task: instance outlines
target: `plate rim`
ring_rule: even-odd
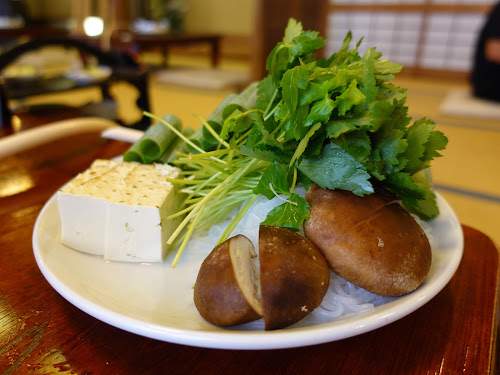
[[[49,198],[40,211],[34,225],[32,240],[33,251],[36,262],[43,276],[55,291],[77,308],[93,317],[119,329],[153,339],[177,344],[208,348],[246,350],[279,349],[301,347],[335,341],[359,335],[380,328],[396,321],[412,313],[424,305],[437,295],[449,282],[455,273],[463,257],[464,245],[463,229],[455,213],[449,204],[440,194],[436,192],[437,198],[450,214],[454,225],[457,225],[458,233],[456,254],[445,268],[446,272],[439,274],[434,282],[437,286],[423,285],[413,292],[376,308],[368,313],[370,321],[361,313],[335,321],[301,327],[271,331],[239,331],[225,328],[221,328],[213,331],[202,331],[193,329],[177,328],[144,321],[121,314],[101,306],[74,292],[51,272],[42,255],[38,242],[38,238],[41,226],[51,204],[56,204],[56,192]],[[398,301],[402,298],[406,299],[407,309],[391,309],[390,304]]]

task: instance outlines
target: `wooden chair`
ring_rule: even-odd
[[[49,86],[46,79],[42,78],[22,84],[19,80],[0,79],[0,100],[2,112],[0,118],[3,124],[9,124],[12,113],[8,105],[9,100],[70,90],[74,90],[83,87],[96,86],[100,88],[103,103],[108,102],[119,104],[111,93],[110,88],[114,83],[123,81],[135,87],[140,92],[135,104],[142,111],[150,111],[148,84],[148,72],[136,62],[134,58],[122,50],[116,50],[104,51],[86,41],[68,37],[46,37],[48,38],[33,39],[15,46],[2,53],[0,57],[0,73],[26,53],[37,51],[45,47],[57,46],[69,49],[73,48],[77,50],[84,66],[93,58],[99,66],[110,67],[111,74],[104,79],[92,82],[73,81],[64,76],[50,78],[56,83],[64,82],[64,85],[56,84]],[[23,128],[32,126],[34,121],[41,124],[74,117],[80,115],[79,109],[67,106],[66,110],[58,103],[46,105],[28,107],[17,113],[17,117],[25,117],[25,123],[21,124]],[[128,123],[118,118],[110,118],[104,113],[103,116],[120,124],[138,129],[146,129],[150,123],[150,119],[145,116],[135,123]],[[55,104],[60,118],[54,118],[54,113],[51,109]]]

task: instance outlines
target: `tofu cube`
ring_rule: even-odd
[[[105,173],[119,164],[117,161],[97,159],[90,168],[77,176],[56,194],[59,212],[62,224],[61,231],[61,242],[69,247],[92,254],[100,255],[104,255],[107,222],[108,202],[104,191],[100,191],[96,183]]]
[[[177,226],[180,220],[166,221],[166,217],[175,212],[181,201],[180,195],[176,194],[171,183],[166,181],[166,177],[176,178],[179,172],[177,168],[162,164],[144,165],[133,162],[119,162],[107,160],[96,160],[90,168],[78,176],[57,193],[57,198],[62,227],[61,236],[62,243],[77,250],[103,256],[105,260],[147,262],[162,262],[168,250],[166,242]]]
[[[88,253],[98,255],[104,255],[106,235],[107,217],[108,202],[104,199],[83,195],[77,196],[69,193],[59,192],[57,196],[60,217],[62,223],[61,238],[61,242],[67,246]]]

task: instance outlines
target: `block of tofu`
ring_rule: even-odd
[[[166,177],[174,178],[178,176],[179,170],[173,166],[159,164],[145,165],[133,162],[120,162],[109,160],[96,160],[89,169],[77,176],[57,193],[58,208],[61,220],[61,242],[74,249],[92,254],[101,255],[107,260],[146,262],[162,262],[168,250],[166,243],[168,238],[178,225],[179,220],[164,220],[167,216],[175,212],[181,201],[181,196],[175,193],[172,184],[166,181]]]
[[[118,164],[118,162],[109,160],[96,160],[90,168],[77,176],[60,190],[56,194],[61,222],[61,242],[69,247],[92,254],[104,255],[106,234],[108,203],[105,195],[99,189],[96,185],[94,179],[98,179],[107,172]]]

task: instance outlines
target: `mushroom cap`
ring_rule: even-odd
[[[319,249],[324,255],[329,266],[334,272],[350,282],[378,295],[399,296],[413,291],[421,285],[430,269],[432,258],[431,246],[426,235],[418,223],[399,203],[395,195],[384,189],[377,188],[374,194],[361,197],[347,191],[339,190],[329,190],[313,185],[306,195],[306,199],[311,207],[311,216],[304,224],[304,233]]]

